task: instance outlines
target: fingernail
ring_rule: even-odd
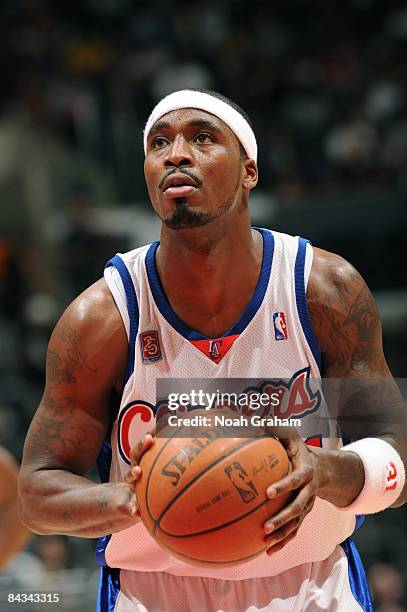
[[[274,525],[270,523],[271,524],[266,524],[265,527],[265,531],[268,535],[269,534],[274,530]]]
[[[269,498],[271,498],[275,497],[277,492],[275,488],[270,488],[267,490],[267,494]]]

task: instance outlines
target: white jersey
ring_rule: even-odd
[[[113,482],[121,481],[129,466],[129,450],[153,426],[157,411],[156,400],[156,379],[171,378],[193,379],[220,378],[260,379],[265,382],[277,379],[288,379],[287,393],[289,400],[284,417],[302,417],[322,407],[321,397],[312,393],[309,382],[320,377],[318,344],[313,333],[306,301],[306,287],[312,261],[312,248],[305,239],[260,229],[263,239],[263,258],[260,276],[252,299],[237,323],[220,338],[208,338],[188,327],[174,312],[163,290],[154,259],[159,242],[113,257],[105,271],[105,278],[121,314],[129,337],[129,356],[125,385],[118,412],[115,417],[104,448],[112,454],[107,463],[101,456],[100,466],[104,463],[104,479]],[[164,572],[171,575],[237,580],[275,576],[294,567],[324,560],[354,532],[357,517],[350,513],[344,513],[328,502],[317,498],[314,507],[304,520],[295,538],[280,551],[271,556],[263,555],[242,565],[218,568],[192,566],[173,557],[158,546],[141,523],[99,540],[96,559],[107,568],[121,568],[122,572]],[[341,448],[342,440],[325,431],[314,431],[308,442],[330,448]]]

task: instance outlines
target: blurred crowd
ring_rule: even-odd
[[[278,198],[287,203],[306,192],[335,192],[347,185],[361,185],[370,190],[385,186],[407,188],[403,170],[407,154],[406,86],[407,66],[407,9],[403,0],[344,0],[340,2],[305,0],[245,3],[235,0],[185,2],[156,1],[153,11],[149,2],[141,0],[84,0],[79,3],[55,3],[48,0],[5,0],[2,4],[1,34],[4,47],[0,66],[2,108],[40,126],[45,126],[113,169],[122,200],[133,199],[135,191],[142,188],[140,133],[153,103],[167,92],[186,86],[215,88],[237,100],[253,119],[260,141],[260,168],[263,188],[273,188]]]
[[[217,89],[240,104],[250,115],[259,141],[260,186],[252,198],[253,217],[256,223],[315,239],[317,244],[342,253],[360,267],[373,289],[407,288],[404,253],[407,186],[407,8],[403,0],[281,1],[202,0],[194,2],[159,0],[153,4],[145,0],[83,0],[79,3],[58,3],[47,0],[3,0],[0,9],[0,31],[3,52],[0,57],[0,400],[0,441],[20,458],[26,429],[40,397],[44,376],[44,356],[50,332],[66,303],[100,276],[105,262],[116,252],[128,250],[158,237],[158,224],[149,211],[143,176],[142,128],[154,103],[170,91],[185,87]],[[375,542],[374,556],[368,558],[372,581],[382,612],[399,612],[405,603],[405,568],[393,566],[387,539],[379,537],[366,524],[360,542]],[[28,571],[9,570],[7,580],[22,580],[33,572],[39,582],[54,571],[75,571],[83,545],[62,538],[37,540],[20,560]],[[407,376],[407,328],[404,308],[396,325],[385,329],[385,347],[394,375]],[[404,522],[400,514],[393,514],[397,555],[402,556]],[[87,580],[97,580],[88,566],[76,580],[85,588]],[[85,558],[92,562],[87,541]],[[48,559],[58,557],[57,569]],[[387,563],[377,569],[378,558]]]

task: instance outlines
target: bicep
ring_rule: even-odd
[[[30,471],[45,469],[64,469],[77,474],[85,474],[94,462],[102,445],[109,423],[109,411],[112,392],[125,362],[127,339],[120,320],[110,301],[109,295],[104,292],[97,296],[94,291],[84,295],[68,308],[58,323],[51,337],[47,353],[46,384],[44,394],[28,431],[24,450],[23,469]]]

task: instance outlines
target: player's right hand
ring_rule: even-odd
[[[128,501],[130,515],[135,518],[140,517],[137,506],[137,501],[134,488],[135,483],[141,476],[142,471],[139,464],[144,453],[148,451],[154,443],[155,434],[154,430],[150,433],[148,433],[132,448],[130,453],[131,465],[124,477],[124,481],[129,485],[131,491],[130,498]]]
[[[140,463],[142,455],[154,444],[155,433],[151,432],[146,434],[131,450],[130,455],[131,465],[124,477],[125,482],[131,486],[134,486],[135,482],[139,479],[141,475],[141,470]]]

